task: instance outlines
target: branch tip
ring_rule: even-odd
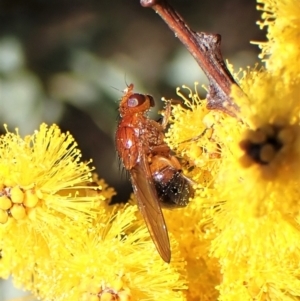
[[[207,96],[208,105],[206,106],[210,109],[216,109],[221,110],[232,116],[236,116],[240,108],[235,104],[230,95],[232,85],[236,85],[238,86],[228,69],[223,59],[221,52],[221,35],[217,34],[210,34],[202,32],[196,32],[191,29],[190,28],[183,19],[166,0],[140,0],[141,5],[145,7],[150,7],[154,9],[167,24],[169,27],[192,55],[206,75],[209,81],[209,90]]]
[[[140,4],[144,7],[152,7],[160,2],[162,0],[140,0]]]

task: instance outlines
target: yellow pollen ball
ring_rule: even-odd
[[[36,190],[35,192],[37,196],[39,199],[43,199],[43,194],[40,190]]]
[[[239,161],[242,166],[242,167],[246,168],[250,167],[253,163],[253,161],[251,157],[245,154],[246,155],[241,156],[239,159]]]
[[[122,301],[129,301],[131,298],[131,294],[130,296],[129,292],[125,291],[122,291],[118,293],[119,300]]]
[[[0,209],[5,210],[6,210],[12,207],[12,203],[10,199],[6,196],[1,196],[0,199]]]
[[[276,151],[275,151],[273,146],[271,144],[267,144],[263,146],[260,152],[260,157],[261,161],[266,162],[268,163],[272,161],[272,160],[275,156],[276,155]]]
[[[0,210],[0,223],[4,224],[5,223],[8,221],[8,213],[6,211],[2,210]]]
[[[119,300],[122,301],[129,301],[130,299],[130,294],[129,296],[128,292],[122,291],[118,293]]]
[[[22,190],[17,186],[16,186],[12,188],[10,192],[11,195],[11,199],[13,203],[19,204],[23,203],[24,198],[24,194]]]
[[[38,207],[30,208],[27,207],[26,210],[26,214],[29,219],[33,221],[36,220],[37,212]]]
[[[111,301],[115,300],[115,296],[113,294],[106,292],[104,292],[101,296],[100,300],[103,301]]]
[[[26,213],[25,209],[22,205],[16,204],[14,204],[12,208],[10,210],[12,217],[13,217],[17,220],[23,219],[26,215]]]
[[[199,157],[201,156],[203,152],[201,148],[202,147],[197,146],[196,144],[192,144],[190,147],[190,151],[192,156],[195,157]]]
[[[39,200],[37,196],[33,190],[27,190],[26,192],[25,190],[24,200],[23,204],[27,207],[32,208],[36,206]]]
[[[284,144],[289,144],[293,141],[294,137],[294,133],[291,128],[285,128],[281,130],[278,134],[278,139]]]

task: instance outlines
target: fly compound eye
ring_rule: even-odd
[[[145,95],[136,93],[134,94],[133,94],[128,98],[127,103],[128,107],[132,107],[130,108],[136,107],[141,105],[145,102],[146,98]]]
[[[148,97],[150,102],[150,106],[153,107],[155,106],[155,102],[153,97],[151,95],[147,95],[147,97]]]

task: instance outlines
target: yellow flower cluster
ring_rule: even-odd
[[[299,46],[300,34],[300,6],[298,0],[258,0],[258,9],[263,11],[262,18],[264,20],[257,22],[261,28],[268,27],[268,32],[267,34],[268,42],[262,43],[258,43],[261,49],[262,49],[261,58],[265,60],[267,68],[269,71],[277,73],[285,74],[282,80],[287,82],[287,84],[291,84],[295,79],[300,77],[300,68],[299,63],[300,57],[299,52],[300,44]]]
[[[39,131],[22,139],[18,133],[8,132],[0,138],[0,210],[1,214],[0,227],[0,278],[13,276],[15,284],[29,291],[39,298],[46,300],[174,300],[184,300],[183,290],[186,286],[184,263],[175,250],[172,265],[164,264],[158,255],[146,229],[136,217],[137,207],[133,205],[112,207],[107,205],[115,193],[103,180],[99,180],[88,163],[80,162],[81,153],[77,148],[73,138],[69,133],[65,134],[55,125],[49,127],[42,123]],[[173,238],[172,244],[177,245]]]
[[[107,206],[115,191],[93,174],[89,163],[80,162],[80,154],[71,135],[61,133],[58,127],[42,125],[33,135],[22,139],[18,133],[8,133],[0,138],[0,277],[5,278],[12,274],[17,285],[29,290],[36,296],[45,300],[113,300],[128,301],[140,300],[237,301],[285,301],[300,300],[300,214],[300,190],[298,182],[300,175],[300,64],[300,0],[259,0],[259,9],[264,11],[260,27],[268,26],[268,42],[259,43],[266,69],[244,70],[238,83],[244,92],[243,96],[233,86],[231,96],[241,110],[236,118],[219,111],[208,111],[205,100],[200,100],[195,86],[195,92],[185,87],[177,92],[183,99],[183,106],[173,105],[169,129],[166,135],[166,141],[181,160],[184,173],[195,182],[195,196],[187,207],[164,212],[172,247],[172,259],[170,264],[164,263],[156,251],[136,206],[131,204]]]
[[[189,108],[173,107],[173,118],[166,140],[181,158],[187,162],[185,171],[197,184],[197,194],[191,205],[181,211],[181,223],[188,222],[184,229],[192,229],[197,241],[197,256],[193,253],[195,249],[192,236],[188,238],[181,233],[179,240],[183,239],[193,257],[185,256],[189,267],[190,261],[196,271],[199,278],[197,285],[188,277],[189,289],[189,300],[220,300],[224,301],[243,300],[300,300],[300,251],[298,244],[300,237],[300,191],[299,187],[300,169],[300,112],[299,108],[300,86],[300,43],[300,2],[296,0],[267,0],[258,8],[264,10],[262,26],[269,25],[268,42],[260,43],[266,63],[266,69],[245,70],[238,83],[246,95],[242,96],[236,87],[232,87],[232,98],[241,110],[238,117],[234,118],[221,112],[205,110],[206,100],[200,100],[198,94],[189,91],[189,99],[184,98],[184,103]],[[214,288],[218,291],[217,297],[208,297],[210,285],[206,285],[208,293],[205,298],[201,289],[201,279],[207,279],[213,274],[211,285],[218,283]],[[207,263],[201,273],[197,268],[196,260]],[[193,204],[197,209],[197,220],[193,219],[191,208]],[[172,231],[178,221],[170,218]],[[190,292],[195,292],[198,284],[197,298]],[[215,259],[218,264],[210,265]]]

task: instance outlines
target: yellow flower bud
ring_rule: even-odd
[[[268,143],[263,146],[260,152],[260,157],[261,161],[268,163],[272,161],[276,154],[276,151],[272,145]]]
[[[120,301],[128,301],[132,298],[130,298],[130,294],[129,293],[125,291],[122,291],[118,293],[118,297]]]
[[[13,203],[15,203],[19,204],[23,203],[24,198],[24,194],[22,190],[17,186],[16,186],[12,188],[10,194],[11,192],[11,198]]]
[[[100,301],[113,301],[115,299],[113,295],[111,293],[105,292],[101,295]]]
[[[33,190],[27,190],[26,192],[25,190],[24,200],[23,204],[27,207],[32,208],[36,206],[39,200],[37,196]]]
[[[11,200],[6,196],[4,195],[0,197],[0,209],[5,210],[6,210],[12,207],[12,203]]]
[[[10,210],[12,216],[17,220],[23,219],[26,215],[26,213],[25,209],[22,205],[16,204],[14,204],[12,208]]]

